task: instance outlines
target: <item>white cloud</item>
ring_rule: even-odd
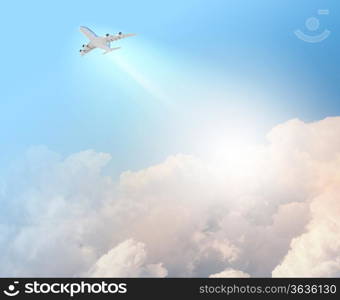
[[[235,270],[231,268],[229,268],[221,272],[214,274],[213,274],[208,277],[213,278],[249,278],[250,276],[250,275],[239,270]]]
[[[312,219],[307,227],[307,232],[293,239],[291,243],[291,248],[281,264],[273,270],[273,277],[340,277],[340,203],[339,201],[340,187],[334,189],[327,191],[323,194],[315,198],[311,203]]]
[[[98,259],[87,275],[91,277],[165,277],[167,274],[167,270],[163,267],[161,263],[155,264],[146,264],[147,255],[144,244],[130,239],[121,243]]]
[[[89,150],[73,154],[65,158],[42,147],[29,149],[25,156],[17,162],[10,174],[1,181],[0,208],[0,276],[79,276],[86,274],[97,276],[166,276],[208,276],[226,270],[239,270],[252,276],[320,276],[334,276],[339,274],[339,208],[337,198],[339,194],[340,184],[340,118],[328,118],[314,123],[292,120],[273,128],[268,135],[269,144],[256,146],[240,152],[234,157],[236,151],[222,146],[217,155],[210,160],[182,154],[171,156],[162,163],[136,172],[126,171],[116,180],[102,172],[110,160],[110,155]]]

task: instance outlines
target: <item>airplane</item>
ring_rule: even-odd
[[[115,50],[122,48],[120,47],[116,47],[112,48],[110,47],[110,43],[120,39],[133,36],[137,35],[135,34],[124,34],[120,32],[114,35],[112,35],[108,33],[104,36],[97,36],[92,30],[87,27],[81,25],[80,30],[87,38],[91,41],[87,44],[82,45],[82,49],[78,50],[82,56],[88,53],[94,49],[96,48],[100,48],[106,51],[102,54],[105,54]]]

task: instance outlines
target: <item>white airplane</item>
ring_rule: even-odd
[[[79,50],[81,55],[84,55],[88,53],[92,50],[96,48],[100,48],[106,51],[102,54],[104,54],[108,53],[114,50],[120,49],[122,47],[117,47],[111,48],[110,45],[111,42],[124,38],[132,36],[134,36],[137,34],[124,34],[121,32],[117,33],[119,34],[112,35],[107,33],[105,36],[97,36],[93,31],[88,28],[84,26],[80,26],[80,31],[88,38],[90,42],[87,44],[82,45],[82,49],[80,50]]]

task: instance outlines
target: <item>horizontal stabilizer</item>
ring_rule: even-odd
[[[121,48],[122,47],[113,47],[115,48],[111,48],[103,53],[104,54],[106,54],[115,50],[117,50]]]

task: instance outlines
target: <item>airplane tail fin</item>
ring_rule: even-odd
[[[121,48],[122,47],[113,47],[115,48],[111,48],[103,53],[104,54],[106,54],[115,50],[117,50]]]

